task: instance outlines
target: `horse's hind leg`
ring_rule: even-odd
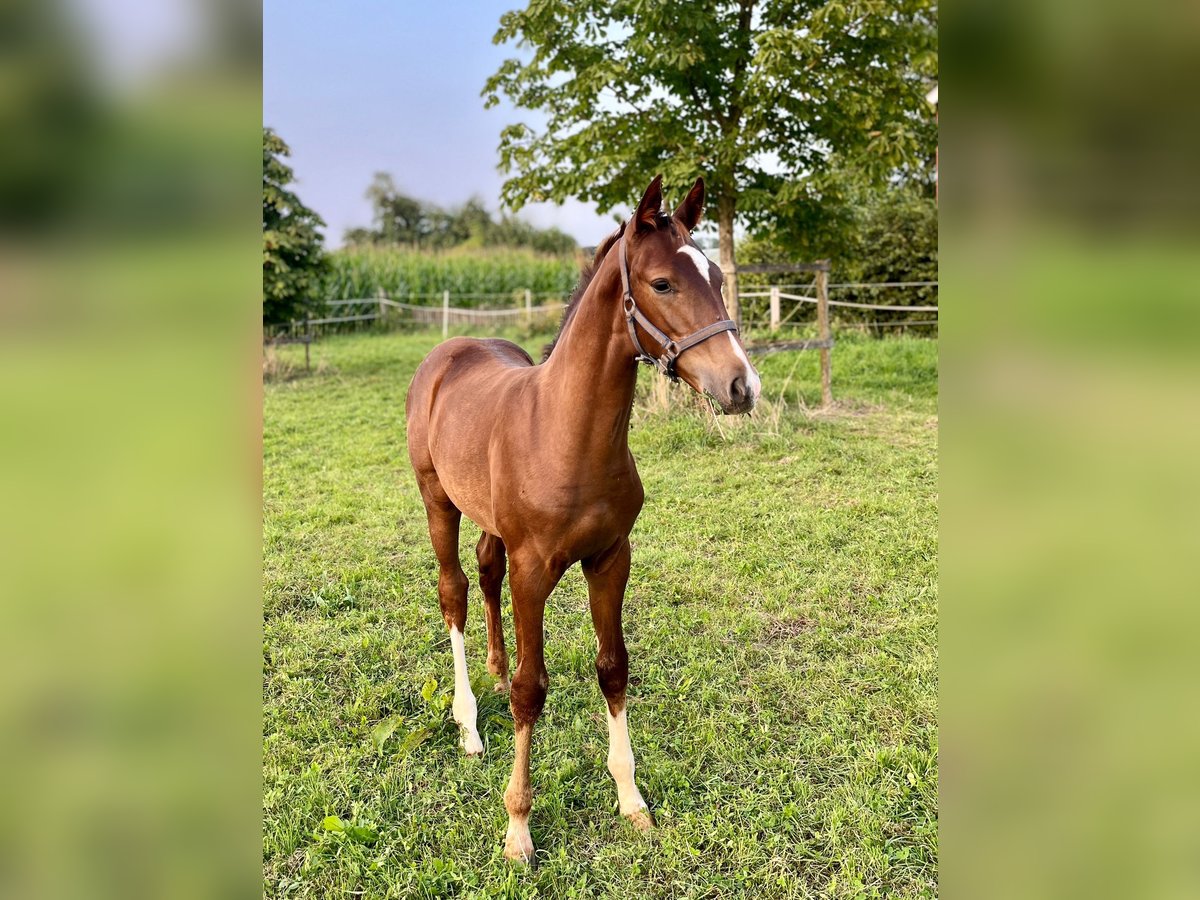
[[[431,539],[439,564],[438,594],[443,617],[449,630],[454,661],[455,685],[452,713],[462,732],[464,750],[468,756],[482,755],[483,747],[477,729],[477,704],[472,692],[466,663],[464,637],[467,606],[468,580],[459,561],[459,528],[462,512],[448,500],[436,497],[433,490],[423,490]]]
[[[501,618],[501,590],[506,568],[506,549],[500,538],[485,532],[481,535],[476,551],[479,567],[479,582],[485,603],[487,631],[487,666],[490,673],[498,679],[495,689],[499,691],[508,690],[508,662]]]

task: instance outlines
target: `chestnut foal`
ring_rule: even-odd
[[[468,755],[483,753],[463,646],[469,582],[459,563],[459,525],[463,512],[483,530],[477,553],[487,626],[487,669],[507,687],[508,665],[500,615],[501,587],[508,557],[518,660],[509,695],[515,728],[515,761],[504,799],[509,817],[504,854],[511,860],[531,861],[529,760],[533,727],[543,709],[549,683],[543,653],[543,613],[548,596],[568,567],[581,560],[598,644],[596,671],[608,707],[609,769],[617,785],[620,812],[642,830],[653,822],[634,780],[634,762],[626,720],[627,655],[621,625],[622,601],[630,570],[629,535],[645,498],[627,440],[639,360],[653,362],[665,374],[712,398],[727,413],[748,413],[757,400],[761,386],[722,304],[720,271],[690,239],[705,202],[701,179],[671,216],[661,212],[661,176],[649,185],[631,221],[605,240],[571,300],[559,333],[540,366],[515,344],[501,340],[451,339],[436,347],[417,368],[406,401],[409,452],[426,509],[430,536],[440,567],[438,592],[454,655],[455,691],[452,708]]]

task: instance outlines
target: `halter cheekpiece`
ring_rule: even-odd
[[[638,307],[631,291],[625,234],[632,225],[632,221],[620,238],[619,259],[623,293],[623,309],[630,337],[637,354],[637,361],[652,365],[673,382],[678,382],[679,377],[675,369],[677,359],[685,351],[719,334],[726,332],[738,333],[737,325],[731,319],[724,319],[716,322],[677,340],[671,338],[651,322]],[[646,351],[637,335],[637,324],[655,341],[663,347],[662,355],[657,357]]]

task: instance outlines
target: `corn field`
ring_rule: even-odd
[[[470,295],[512,293],[516,298],[527,289],[537,293],[569,294],[579,278],[580,264],[576,257],[545,255],[522,249],[502,248],[481,248],[438,253],[397,248],[348,248],[332,253],[321,300],[334,300],[375,297],[381,289],[390,297],[413,303],[441,303],[442,290],[450,290],[458,305],[493,305],[496,298],[474,298]]]

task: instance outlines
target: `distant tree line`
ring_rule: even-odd
[[[494,219],[480,198],[473,197],[460,206],[445,208],[404,194],[397,188],[391,175],[382,172],[376,174],[366,193],[373,210],[373,228],[349,228],[344,235],[345,243],[352,246],[404,246],[419,249],[439,250],[462,246],[487,247],[524,247],[539,252],[554,254],[573,253],[577,244],[571,236],[556,228],[541,229],[505,213]]]

